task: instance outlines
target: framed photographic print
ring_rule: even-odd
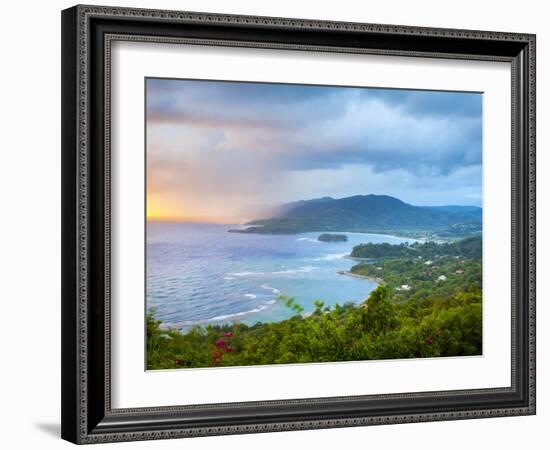
[[[62,12],[62,225],[62,436],[75,444],[535,414],[535,35],[89,6],[76,6]]]

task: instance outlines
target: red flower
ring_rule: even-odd
[[[216,347],[222,348],[226,346],[226,341],[223,339],[217,339],[215,343]]]
[[[432,345],[433,339],[432,341],[432,336],[430,336],[426,339],[426,343],[429,345]]]
[[[232,337],[233,335],[233,333],[229,332],[224,332],[223,336],[226,337]]]

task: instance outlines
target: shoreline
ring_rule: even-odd
[[[378,277],[374,277],[365,275],[356,274],[349,271],[338,271],[337,274],[342,275],[358,278],[365,279],[372,281],[379,285],[385,285],[385,284],[384,280]]]
[[[240,313],[236,313],[241,317],[228,321],[222,319],[218,320],[207,319],[194,322],[190,322],[168,323],[164,322],[159,326],[163,331],[176,330],[183,334],[187,334],[190,330],[196,326],[202,327],[209,326],[225,326],[237,323],[243,323],[249,326],[253,326],[239,319],[245,319],[255,315],[257,312],[248,311],[246,314]],[[378,277],[356,274],[345,270],[343,271],[336,271],[337,274],[371,281],[378,286],[385,285],[384,280]],[[259,322],[263,324],[276,323],[289,319],[291,316],[277,320],[265,322]],[[263,311],[268,310],[275,306],[279,302],[277,301],[268,305]],[[300,314],[298,314],[305,318],[311,316],[313,311]]]
[[[297,235],[311,233],[334,233],[343,234],[366,235],[395,238],[402,240],[409,240],[423,242],[433,240],[426,237],[418,237],[396,234],[393,232],[383,233],[379,232],[360,231],[362,232],[354,231],[328,231],[324,230],[318,231],[302,231],[268,232],[264,232],[246,231],[248,228],[257,226],[251,226],[247,228],[234,228],[226,230],[231,233],[276,236],[280,236]]]
[[[164,321],[160,327],[165,330],[174,329],[185,334],[189,332],[193,327],[223,326],[235,323],[243,323],[249,326],[253,326],[256,323],[258,315],[264,319],[260,323],[277,323],[288,319],[293,315],[290,312],[288,317],[283,312],[279,318],[279,313],[275,314],[275,319],[272,317],[271,310],[276,309],[279,302],[277,301],[268,305],[263,304],[257,307],[261,309],[260,311],[251,310],[245,311],[240,311],[230,314],[222,314],[230,317],[217,318],[213,317],[198,320],[172,321]],[[333,266],[331,272],[340,275],[350,276],[359,279],[370,280],[374,285],[373,289],[380,285],[386,284],[383,279],[373,276],[360,275],[353,273],[349,270],[354,264],[345,264],[349,269],[339,271]],[[351,236],[395,238],[401,240],[408,240],[397,235],[377,233],[361,232],[352,231],[350,232],[337,232],[341,234],[347,234]],[[374,262],[379,258],[369,258],[353,257],[349,253],[340,257],[350,261],[361,262]],[[293,236],[316,235],[322,232],[310,231],[304,232],[292,233]],[[232,224],[216,224],[208,223],[203,225],[218,227],[230,232],[227,228]],[[252,234],[266,236],[282,236],[277,234],[265,233],[242,233],[245,234]],[[300,314],[304,317],[308,317],[313,311]],[[350,251],[351,245],[346,245],[346,250]],[[193,225],[202,225],[204,224],[193,223]]]
[[[383,258],[372,258],[354,257],[350,255],[352,254],[349,254],[342,257],[345,259],[349,259],[350,260],[357,261],[362,262],[360,261],[366,262],[364,261],[370,262],[374,262]]]

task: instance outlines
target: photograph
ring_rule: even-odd
[[[258,440],[301,439],[300,444],[331,447],[367,427],[368,442],[430,448],[425,435],[464,448],[496,436],[500,447],[518,448],[538,441],[544,417],[537,415],[537,301],[537,260],[536,143],[538,47],[548,33],[541,15],[500,5],[496,21],[493,6],[459,7],[443,16],[435,1],[426,9],[400,0],[402,9],[373,3],[366,9],[321,5],[271,9],[256,3],[248,10],[218,2],[207,7],[167,3],[153,10],[147,5],[63,5],[57,29],[49,20],[43,34],[57,41],[61,82],[52,80],[47,106],[59,105],[61,114],[39,114],[37,137],[52,131],[51,120],[59,121],[60,158],[45,158],[62,166],[45,171],[46,164],[29,164],[53,180],[60,174],[60,220],[38,220],[34,205],[51,210],[51,201],[35,202],[42,189],[31,189],[33,198],[5,211],[29,211],[29,216],[12,222],[24,232],[21,239],[12,239],[26,277],[13,285],[38,288],[36,307],[49,312],[35,315],[55,335],[59,358],[48,358],[57,367],[45,370],[60,391],[60,436],[67,442],[83,444],[160,440],[205,437],[257,448]],[[60,241],[61,265],[45,263],[39,266],[60,270],[60,309],[43,303],[44,282],[29,282],[28,242],[41,224],[62,226],[53,243]],[[7,314],[18,337],[25,312]],[[7,89],[14,97],[28,119],[28,102],[20,102],[20,89]],[[16,132],[13,149],[32,133]],[[409,424],[412,435],[398,437],[401,424]],[[35,179],[10,169],[17,181]],[[314,439],[334,432],[337,440]],[[27,299],[6,302],[30,307]],[[11,153],[28,159],[28,151]]]
[[[145,82],[145,284],[146,370],[226,367],[454,357],[478,357],[483,355],[483,92],[402,89],[372,86],[336,86],[226,80],[180,79],[146,77]]]

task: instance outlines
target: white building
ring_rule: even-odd
[[[444,281],[448,278],[444,275],[440,275],[437,279],[437,281]]]

